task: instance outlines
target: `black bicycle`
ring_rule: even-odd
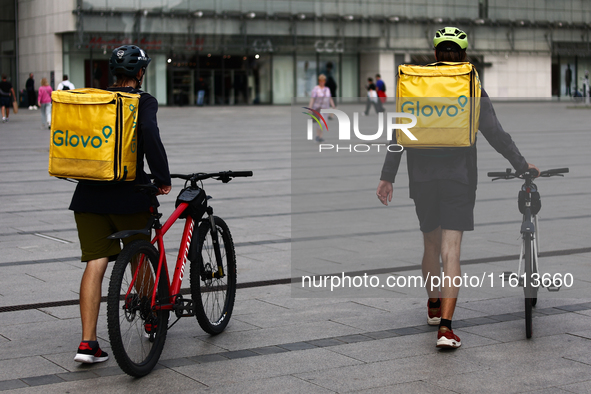
[[[539,173],[535,170],[531,169],[521,174],[513,173],[510,168],[503,172],[490,172],[486,175],[494,178],[493,181],[500,179],[525,179],[518,196],[518,207],[523,216],[523,220],[521,225],[522,243],[517,273],[505,272],[505,280],[516,281],[517,285],[523,287],[525,299],[525,310],[526,338],[532,338],[532,308],[536,305],[539,287],[545,287],[550,291],[558,291],[560,287],[552,279],[540,276],[538,264],[539,241],[538,232],[538,213],[541,208],[541,198],[537,187],[532,180],[537,177],[563,176],[562,174],[570,172],[568,168],[560,168],[543,171]]]

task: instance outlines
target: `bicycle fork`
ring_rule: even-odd
[[[518,270],[518,275],[521,275],[521,263],[524,257],[526,257],[524,263],[524,270],[523,283],[525,296],[528,298],[536,298],[536,292],[532,285],[533,274],[537,272],[537,261],[536,234],[535,215],[532,219],[531,208],[531,202],[530,198],[526,198],[524,218],[521,228],[521,232],[523,240],[522,245],[522,249],[520,255],[520,260]],[[529,250],[525,250],[526,246]]]
[[[212,278],[222,278],[225,276],[219,242],[219,235],[217,227],[214,220],[213,211],[214,210],[210,207],[207,208],[208,218],[210,223],[212,242],[212,247],[213,247],[217,265],[217,272],[212,271]]]

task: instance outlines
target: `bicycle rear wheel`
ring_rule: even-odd
[[[157,285],[156,304],[168,304],[168,284],[166,278],[166,273],[162,273],[158,285],[155,281],[159,258],[159,254],[155,247],[146,240],[136,240],[127,245],[120,254],[113,268],[110,281],[107,302],[107,317],[109,337],[113,353],[117,362],[123,371],[132,376],[138,377],[146,375],[154,368],[161,354],[167,335],[169,311],[161,310],[154,311],[151,307],[154,287]]]
[[[227,325],[230,319],[234,305],[236,288],[236,265],[234,245],[228,226],[221,218],[214,216],[214,221],[217,231],[218,244],[224,276],[219,275],[215,251],[214,237],[209,219],[203,220],[198,228],[198,252],[191,262],[191,291],[196,317],[202,329],[208,333],[214,335],[221,333]]]

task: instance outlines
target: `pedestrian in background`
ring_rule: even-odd
[[[197,105],[199,106],[203,106],[204,104],[205,91],[206,87],[204,80],[201,76],[196,84],[197,96]]]
[[[565,72],[565,84],[566,86],[565,91],[565,95],[572,96],[571,88],[572,78],[572,71],[570,67],[570,64],[567,64],[567,68]]]
[[[58,85],[56,90],[71,90],[75,89],[75,85],[68,80],[68,75],[63,74],[63,80]]]
[[[377,114],[385,111],[384,110],[380,100],[378,98],[377,88],[373,81],[371,77],[367,79],[368,84],[367,85],[367,99],[365,111],[363,113],[364,116],[368,116],[372,106],[375,110]]]
[[[376,83],[375,83],[377,90],[376,89],[379,99],[380,97],[380,101],[382,104],[386,102],[386,98],[387,96],[385,92],[386,92],[386,87],[385,82],[381,79],[381,75],[380,74],[376,74]]]
[[[26,86],[25,84],[26,89],[29,107],[27,108],[30,110],[37,110],[38,108],[36,104],[37,103],[34,84],[35,84],[34,78],[34,74],[30,73],[29,77],[26,82]]]
[[[321,109],[336,108],[329,88],[325,86],[327,77],[323,74],[318,75],[318,85],[314,87],[311,93],[311,98],[308,107],[316,111],[320,112]],[[318,142],[324,142],[321,126],[315,125],[317,135],[315,140]]]
[[[41,109],[42,125],[43,128],[51,128],[51,112],[52,104],[51,96],[53,89],[50,87],[46,78],[42,78],[41,83],[38,94],[38,104]]]
[[[10,107],[12,105],[12,101],[16,100],[16,96],[12,85],[7,79],[7,75],[3,73],[1,77],[0,88],[0,102],[2,118],[2,122],[8,122],[9,119]]]

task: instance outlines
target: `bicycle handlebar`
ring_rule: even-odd
[[[569,168],[556,168],[558,169],[553,169],[542,171],[538,174],[536,170],[528,170],[523,173],[512,172],[511,169],[508,169],[504,172],[488,172],[486,176],[494,178],[493,181],[499,179],[511,179],[518,178],[523,179],[530,178],[534,178],[538,176],[543,177],[560,176],[564,173],[569,173]]]
[[[176,178],[183,179],[187,181],[195,182],[201,180],[212,178],[220,180],[224,183],[228,183],[232,178],[239,177],[248,177],[253,176],[253,171],[221,171],[223,172],[211,173],[205,173],[183,174],[171,174],[171,178]]]

